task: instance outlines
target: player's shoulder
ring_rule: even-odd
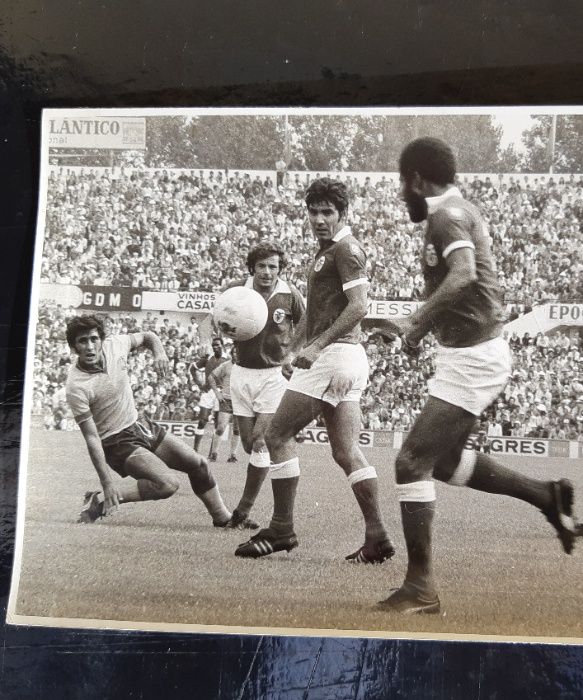
[[[296,287],[289,281],[287,279],[280,277],[277,282],[275,287],[274,294],[280,294],[290,296],[295,296],[300,294]]]
[[[439,205],[428,217],[430,225],[434,227],[439,227],[453,222],[457,224],[472,224],[476,219],[480,217],[479,210],[470,202],[459,196],[451,196]]]
[[[244,278],[231,282],[223,289],[220,291],[222,292],[238,287],[243,287],[248,286],[249,280],[253,278],[248,277]]]
[[[93,376],[79,369],[75,361],[69,368],[65,382],[65,391],[67,395],[78,390],[82,385],[86,384],[87,379],[89,379]]]
[[[353,256],[365,256],[364,248],[358,239],[351,234],[348,234],[339,241],[336,247],[336,252],[337,254]]]

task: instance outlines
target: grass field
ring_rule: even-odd
[[[353,566],[343,559],[363,542],[363,522],[346,480],[332,461],[327,446],[300,446],[302,473],[297,499],[296,528],[301,546],[290,553],[279,553],[260,560],[243,560],[232,556],[236,547],[249,534],[215,529],[200,502],[193,496],[185,477],[176,496],[166,501],[124,505],[114,516],[92,525],[75,524],[84,491],[99,485],[80,434],[33,431],[29,456],[26,517],[21,576],[16,607],[16,615],[210,625],[381,631],[386,633],[463,634],[583,638],[583,539],[572,556],[564,555],[552,529],[538,511],[518,501],[439,485],[435,540],[436,571],[442,602],[442,615],[403,617],[376,610],[373,604],[401,583],[406,563],[398,506],[393,490],[393,450],[367,449],[370,462],[377,467],[386,523],[398,547],[397,556],[381,566]],[[583,465],[580,460],[507,458],[506,463],[540,478],[570,477],[574,482],[580,499],[578,513],[583,510]],[[238,499],[244,480],[245,462],[241,453],[238,464],[225,464],[226,445],[222,443],[221,461],[213,467],[226,503],[231,508]],[[265,525],[271,512],[271,488],[266,481],[253,515]]]

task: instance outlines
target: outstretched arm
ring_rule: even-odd
[[[81,422],[79,426],[85,440],[91,460],[99,478],[104,494],[104,507],[103,514],[107,515],[116,510],[120,502],[120,493],[112,478],[112,473],[110,468],[106,462],[102,444],[93,418],[91,417]]]
[[[148,349],[152,352],[154,359],[154,368],[159,374],[163,376],[168,372],[169,366],[169,362],[163,345],[160,339],[155,333],[150,331],[134,334],[132,334],[132,348],[144,347]]]

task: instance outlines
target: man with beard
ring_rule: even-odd
[[[433,477],[450,484],[520,499],[541,510],[555,530],[566,553],[571,554],[577,532],[572,513],[574,490],[569,480],[540,481],[509,469],[489,455],[464,448],[475,421],[504,388],[511,372],[511,358],[508,345],[501,335],[504,314],[485,225],[477,208],[465,200],[455,185],[455,159],[448,145],[435,138],[422,138],[409,143],[400,156],[401,193],[413,222],[427,221],[422,256],[426,303],[410,316],[385,325],[388,330],[397,329],[402,340],[402,351],[412,355],[418,354],[420,341],[431,331],[438,340],[435,375],[429,382],[429,397],[396,458],[396,481],[408,558],[408,568],[403,585],[379,605],[384,609],[405,614],[440,612],[440,603],[432,570],[431,535],[436,496]]]

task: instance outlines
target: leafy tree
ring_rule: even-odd
[[[284,117],[269,116],[225,115],[210,115],[195,118],[192,125],[193,148],[199,167],[210,168],[273,169],[276,161],[281,158],[284,150]]]
[[[146,167],[189,168],[197,167],[197,161],[193,146],[193,139],[192,118],[184,116],[157,116],[148,118],[146,129],[146,144],[147,148],[146,161]]]
[[[551,151],[551,137],[552,115],[539,115],[534,118],[534,123],[530,129],[524,133],[523,140],[526,150],[522,165],[524,172],[548,172],[552,164],[554,172],[560,173],[583,172],[583,115],[558,115],[556,122],[555,150],[553,159]]]

